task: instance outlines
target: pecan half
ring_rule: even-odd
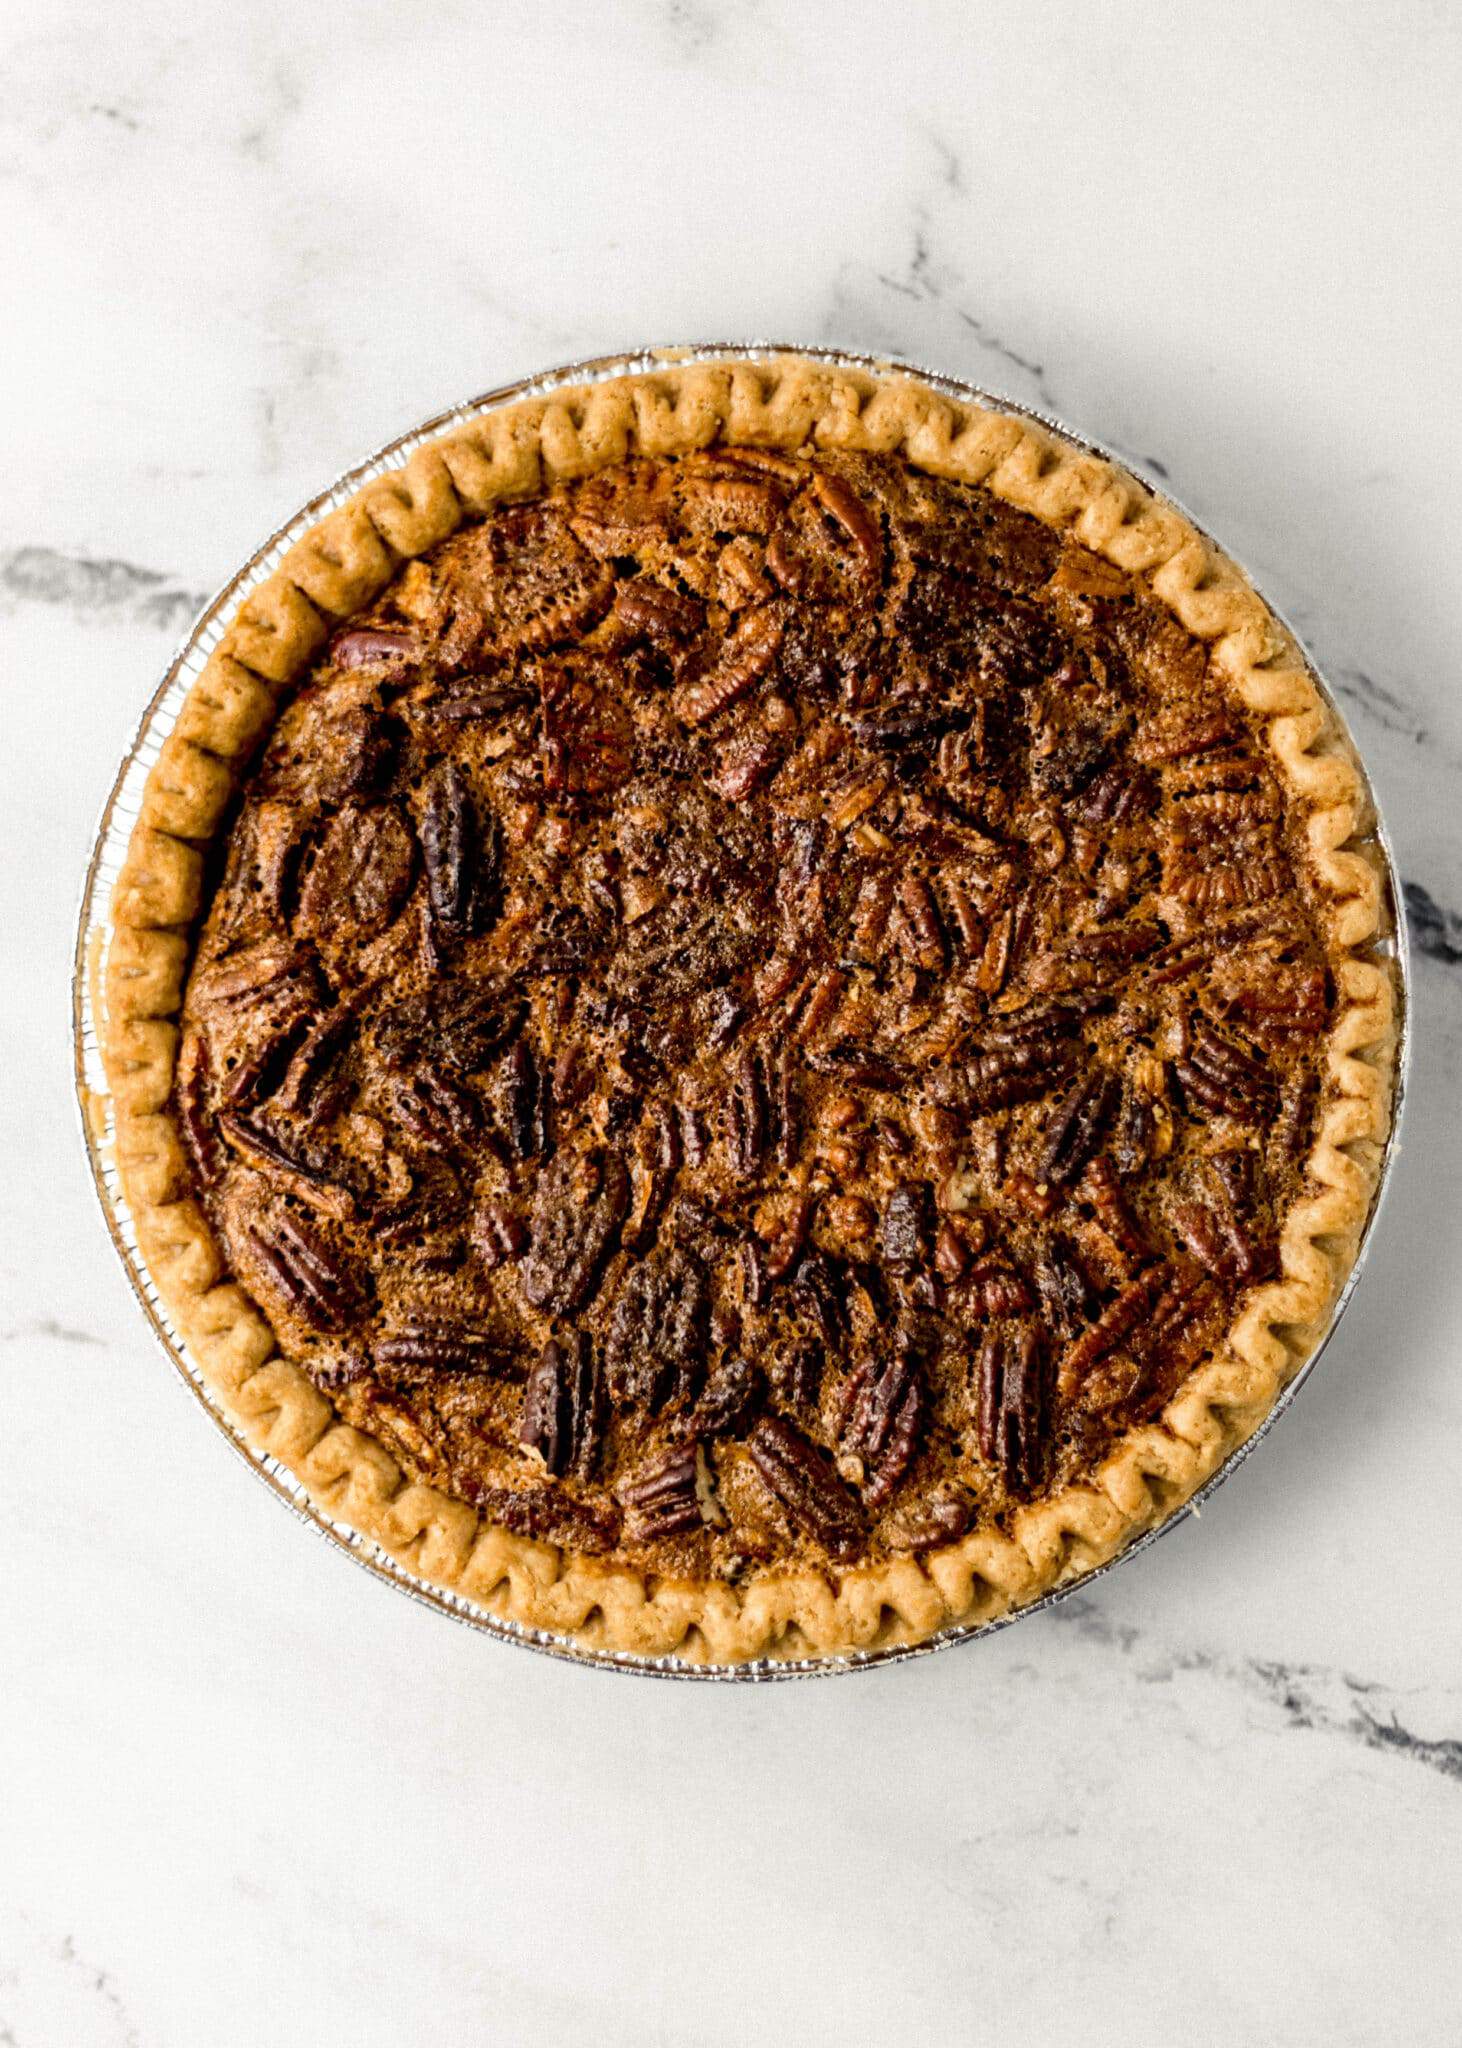
[[[843,1454],[859,1459],[863,1469],[862,1496],[866,1509],[875,1514],[890,1501],[917,1451],[922,1432],[925,1395],[918,1349],[902,1332],[891,1350],[879,1361],[867,1361],[856,1370],[845,1389],[840,1437]]]
[[[222,1149],[207,1114],[210,1063],[207,1039],[201,1031],[186,1031],[183,1036],[177,1060],[175,1087],[175,1102],[179,1128],[199,1187],[206,1190],[217,1183],[223,1170]]]
[[[703,1513],[697,1447],[691,1443],[677,1446],[640,1469],[616,1489],[618,1497],[628,1511],[626,1529],[632,1540],[650,1544],[701,1531],[707,1519]]]
[[[582,1307],[596,1289],[603,1265],[612,1249],[628,1207],[629,1177],[622,1159],[612,1150],[585,1161],[566,1154],[558,1155],[540,1175],[535,1188],[530,1243],[519,1270],[520,1290],[529,1306],[554,1315],[568,1315]]]
[[[250,1233],[255,1254],[290,1307],[310,1326],[319,1330],[338,1330],[345,1327],[361,1303],[361,1280],[356,1268],[331,1250],[325,1241],[286,1212],[279,1211],[265,1224]]]
[[[525,1382],[519,1426],[519,1441],[539,1454],[551,1475],[569,1474],[583,1481],[592,1477],[602,1441],[604,1404],[602,1383],[590,1338],[583,1332],[573,1331],[545,1343]]]
[[[468,1144],[482,1130],[482,1109],[476,1097],[465,1087],[452,1080],[447,1073],[425,1069],[410,1078],[395,1078],[390,1087],[391,1106],[397,1123],[413,1136],[434,1145]]]
[[[1105,1123],[1116,1106],[1120,1093],[1120,1082],[1100,1068],[1083,1077],[1056,1108],[1048,1124],[1039,1167],[1040,1177],[1049,1184],[1063,1187],[1073,1180],[1096,1150]]]
[[[414,840],[398,810],[390,804],[368,804],[351,799],[331,820],[305,878],[300,897],[299,919],[303,928],[320,936],[337,938],[350,926],[361,940],[368,940],[389,927],[409,892],[415,864]]]
[[[743,613],[722,643],[709,667],[694,680],[679,687],[672,700],[673,711],[689,726],[701,725],[748,692],[772,667],[781,644],[783,627],[781,610],[777,605],[762,605]]]
[[[861,1520],[855,1501],[822,1452],[782,1417],[767,1415],[760,1420],[747,1443],[751,1459],[762,1480],[797,1528],[817,1541],[834,1557],[850,1556],[859,1546],[862,1538]]]
[[[981,1341],[977,1364],[978,1440],[982,1457],[1001,1471],[1012,1488],[1031,1491],[1040,1485],[1046,1466],[1046,1378],[1040,1332],[1028,1322],[1015,1328],[999,1327],[988,1330]]]
[[[605,1365],[615,1402],[642,1406],[654,1412],[670,1401],[688,1400],[703,1372],[708,1344],[709,1288],[701,1263],[679,1246],[653,1254],[631,1266],[620,1283],[610,1315],[605,1345]]]
[[[1190,1104],[1254,1124],[1265,1120],[1273,1108],[1274,1086],[1270,1072],[1262,1062],[1219,1034],[1202,1017],[1192,1020],[1186,1052],[1174,1061],[1174,1071]]]
[[[500,898],[501,841],[496,818],[480,811],[464,774],[451,759],[441,762],[424,783],[418,831],[426,869],[428,896],[435,933],[448,944],[481,934],[490,925]]]
[[[503,1373],[512,1361],[500,1340],[472,1325],[439,1319],[407,1321],[374,1345],[372,1355],[376,1366],[389,1372],[425,1371],[483,1376]]]
[[[712,1369],[685,1425],[688,1434],[699,1440],[738,1434],[759,1403],[763,1390],[761,1376],[754,1364],[741,1353],[727,1353]]]

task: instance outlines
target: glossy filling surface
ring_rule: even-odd
[[[467,528],[415,564],[334,641],[286,706],[227,832],[188,991],[174,1105],[201,1198],[234,1270],[269,1316],[284,1351],[411,1471],[515,1530],[670,1576],[734,1578],[756,1567],[930,1548],[1080,1475],[1129,1427],[1157,1413],[1275,1265],[1276,1222],[1301,1188],[1335,993],[1303,842],[1253,725],[1221,689],[1201,645],[1119,571],[982,491],[922,477],[895,460],[720,451],[610,470]]]

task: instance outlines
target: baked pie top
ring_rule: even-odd
[[[1355,850],[1360,786],[1276,626],[1244,586],[1214,632],[1195,576],[1188,616],[1133,554],[1141,494],[1099,463],[1074,521],[1000,484],[1030,429],[979,414],[1020,437],[985,472],[813,422],[735,433],[736,370],[712,388],[686,370],[658,384],[723,394],[714,430],[638,436],[474,507],[442,444],[457,515],[410,547],[372,507],[369,573],[334,539],[336,596],[285,577],[306,629],[286,676],[246,665],[214,677],[266,697],[241,745],[187,746],[227,770],[193,797],[213,807],[204,841],[184,918],[119,894],[111,1047],[124,1112],[133,1033],[181,1009],[121,1147],[135,1201],[186,1229],[181,1283],[164,1289],[278,1430],[303,1432],[307,1480],[375,1533],[403,1510],[412,1562],[517,1614],[618,1646],[729,1656],[886,1640],[1027,1597],[1173,1506],[1268,1406],[1348,1264],[1384,1133],[1389,984],[1356,950],[1377,928],[1376,872]],[[932,407],[929,393],[786,365],[806,398]],[[1185,1397],[1207,1417],[1194,1446],[1173,1423]]]

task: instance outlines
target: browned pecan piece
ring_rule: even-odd
[[[358,1006],[345,1001],[328,1010],[311,1025],[294,1051],[277,1096],[280,1106],[320,1124],[337,1113],[349,1088],[342,1063],[359,1024]]]
[[[709,1289],[704,1269],[694,1256],[678,1246],[651,1254],[629,1267],[620,1283],[611,1309],[605,1344],[605,1361],[611,1393],[616,1403],[642,1406],[654,1412],[669,1402],[689,1399],[703,1373],[708,1345]]]
[[[362,1282],[354,1266],[331,1249],[324,1239],[282,1209],[251,1233],[253,1249],[267,1273],[294,1312],[315,1330],[341,1329],[358,1310],[362,1297]]]
[[[322,937],[338,938],[344,929],[352,928],[361,940],[368,940],[386,929],[396,916],[410,888],[415,864],[414,839],[398,810],[392,804],[370,804],[351,799],[330,821],[301,889],[299,917],[303,928]]]
[[[892,1347],[881,1359],[865,1361],[851,1377],[843,1395],[840,1435],[841,1452],[861,1462],[863,1503],[872,1514],[880,1511],[892,1497],[916,1453],[923,1431],[925,1396],[919,1346],[901,1331]]]
[[[727,1352],[712,1368],[685,1424],[688,1434],[699,1440],[739,1434],[761,1400],[763,1389],[762,1377],[756,1366],[741,1353]]]
[[[974,1519],[974,1504],[966,1495],[947,1489],[910,1503],[901,1513],[889,1536],[890,1545],[898,1550],[920,1552],[955,1541],[969,1529]]]
[[[487,657],[520,651],[536,652],[574,642],[604,615],[613,599],[616,579],[608,563],[595,561],[579,543],[555,506],[527,505],[510,508],[466,531],[448,545],[441,584],[438,659],[442,674],[480,668]]]
[[[1038,1488],[1044,1475],[1047,1455],[1047,1377],[1040,1331],[1031,1322],[1014,1327],[997,1326],[985,1331],[977,1358],[977,1428],[981,1457],[999,1469],[1012,1489],[1026,1491]]]
[[[884,1207],[879,1227],[878,1240],[880,1254],[885,1264],[901,1270],[911,1270],[922,1262],[927,1255],[931,1208],[928,1186],[923,1183],[905,1183],[893,1191]]]
[[[771,1369],[774,1387],[779,1398],[788,1406],[805,1408],[815,1405],[820,1395],[826,1356],[823,1344],[816,1338],[796,1334],[774,1357]]]
[[[314,1147],[259,1117],[226,1110],[217,1119],[218,1128],[229,1145],[252,1167],[273,1171],[300,1200],[338,1220],[353,1218],[358,1207],[354,1193],[333,1174],[323,1155]]]
[[[224,1164],[221,1146],[208,1114],[210,1059],[206,1036],[199,1030],[184,1032],[177,1060],[174,1103],[179,1127],[198,1186],[205,1190],[215,1185],[221,1176]]]
[[[1059,1383],[1063,1399],[1071,1399],[1078,1395],[1090,1369],[1126,1338],[1138,1323],[1166,1282],[1170,1268],[1158,1266],[1134,1278],[1105,1309],[1099,1317],[1063,1354],[1059,1368]]]
[[[1151,1415],[1166,1402],[1207,1348],[1215,1313],[1221,1306],[1222,1296],[1200,1269],[1186,1261],[1169,1268],[1169,1279],[1128,1344],[1141,1369],[1142,1375],[1135,1397],[1137,1416]]]
[[[1329,1017],[1329,978],[1325,967],[1280,963],[1264,958],[1241,958],[1224,962],[1213,975],[1213,987],[1225,1015],[1246,1026],[1266,1041],[1281,1044],[1290,1039],[1311,1037],[1325,1031]]]
[[[697,1448],[692,1442],[677,1446],[640,1468],[615,1490],[627,1511],[626,1531],[633,1541],[650,1543],[699,1532],[704,1526]]]
[[[698,726],[744,695],[774,666],[783,635],[783,618],[779,605],[769,604],[750,609],[741,616],[715,652],[708,666],[677,687],[671,702],[675,712],[687,725]]]
[[[871,584],[877,584],[881,577],[883,552],[882,533],[875,513],[844,479],[828,471],[816,469],[812,477],[813,494],[822,510],[831,518],[859,557],[863,576]]]
[[[1119,1102],[1120,1081],[1100,1067],[1084,1075],[1054,1109],[1046,1129],[1045,1142],[1039,1165],[1040,1178],[1053,1186],[1064,1186],[1073,1180],[1096,1150],[1105,1125]]]
[[[420,647],[415,635],[404,629],[361,627],[344,630],[332,638],[327,651],[327,659],[337,669],[383,666],[404,670],[420,658]]]
[[[1279,1107],[1269,1136],[1269,1155],[1275,1167],[1298,1164],[1312,1142],[1315,1112],[1319,1099],[1319,1085],[1316,1077],[1307,1067],[1296,1067],[1286,1078],[1282,1089]]]
[[[515,1261],[522,1253],[528,1244],[528,1233],[521,1219],[511,1205],[501,1200],[491,1200],[482,1204],[474,1218],[472,1233],[473,1241],[484,1264],[490,1269]]]
[[[401,1070],[425,1059],[445,1064],[461,1073],[480,1073],[518,1031],[525,1015],[523,1001],[497,986],[443,976],[421,992],[397,1002],[378,1017],[374,1029],[375,1048],[387,1065]]]
[[[510,677],[491,681],[476,677],[468,677],[417,707],[415,715],[426,722],[460,726],[497,721],[538,704],[538,692],[524,681]]]
[[[373,1346],[372,1357],[377,1367],[389,1373],[433,1372],[477,1376],[498,1376],[511,1366],[512,1354],[495,1335],[473,1325],[432,1318],[407,1321]]]
[[[976,987],[987,996],[993,998],[1001,993],[1020,962],[1030,938],[1034,924],[1035,892],[1029,885],[992,917],[975,977]]]
[[[731,1170],[741,1180],[757,1178],[770,1157],[771,1121],[763,1063],[754,1052],[747,1052],[737,1061],[727,1086],[723,1112],[724,1143]]]
[[[714,476],[691,472],[682,474],[678,499],[681,522],[690,533],[769,533],[785,501],[785,495],[775,482],[737,474]]]
[[[1277,1248],[1268,1234],[1255,1234],[1252,1212],[1254,1197],[1252,1155],[1232,1153],[1208,1160],[1204,1174],[1206,1198],[1174,1202],[1169,1215],[1176,1234],[1198,1264],[1216,1277],[1244,1285],[1272,1276],[1277,1267]]]
[[[617,1504],[601,1499],[576,1499],[551,1482],[536,1486],[512,1487],[489,1484],[468,1476],[460,1483],[464,1498],[488,1520],[530,1539],[561,1544],[590,1555],[610,1550],[619,1534],[621,1518]]]
[[[771,776],[781,760],[784,749],[781,740],[752,734],[739,737],[725,750],[709,778],[710,787],[727,802],[740,803]]]
[[[501,884],[501,839],[495,816],[480,809],[464,774],[453,760],[441,761],[422,785],[418,831],[425,863],[428,897],[435,935],[448,944],[479,935],[488,929],[499,905]]]
[[[429,1144],[447,1147],[469,1143],[482,1129],[482,1112],[477,1097],[446,1073],[425,1068],[412,1076],[393,1078],[390,1088],[390,1100],[396,1122],[413,1136]]]
[[[614,1245],[629,1204],[629,1175],[617,1151],[607,1150],[599,1155],[582,1158],[560,1153],[539,1176],[535,1189],[529,1248],[521,1264],[519,1278],[522,1295],[529,1306],[555,1316],[572,1314],[584,1305],[597,1286],[603,1265]]]
[[[897,913],[893,934],[901,948],[914,966],[928,972],[936,972],[944,966],[946,957],[945,937],[935,899],[929,884],[921,875],[907,874],[899,879],[897,886]]]
[[[580,656],[545,665],[541,671],[543,788],[549,796],[595,796],[616,788],[629,775],[635,755],[632,716],[621,690],[617,671],[601,661],[589,664]]]
[[[1079,1193],[1091,1205],[1104,1229],[1128,1259],[1139,1263],[1151,1255],[1151,1247],[1122,1190],[1116,1169],[1108,1155],[1102,1154],[1090,1162],[1082,1178]]]
[[[747,1443],[754,1466],[795,1527],[818,1542],[835,1558],[855,1553],[862,1539],[861,1519],[856,1503],[824,1454],[808,1439],[779,1416],[763,1416]]]
[[[1025,1281],[997,1254],[980,1260],[969,1272],[965,1285],[972,1313],[980,1319],[1022,1314],[1032,1307],[1032,1298]]]
[[[1079,934],[1068,942],[1066,950],[1071,957],[1105,967],[1125,966],[1149,954],[1163,941],[1163,929],[1154,920],[1136,920]]]
[[[965,1075],[972,1107],[983,1110],[1006,1107],[1043,1096],[1068,1078],[1076,1054],[1069,1040],[1033,1035],[1026,1039],[1005,1043],[985,1041],[975,1048]]]
[[[1151,809],[1156,792],[1154,780],[1146,770],[1128,763],[1114,763],[1104,769],[1087,787],[1075,804],[1074,813],[1081,823],[1092,829],[1123,824]]]
[[[504,1124],[512,1157],[521,1161],[541,1157],[551,1148],[551,1075],[526,1037],[518,1038],[504,1060],[503,1085]]]
[[[1032,1269],[1037,1294],[1045,1323],[1055,1336],[1066,1341],[1073,1339],[1095,1314],[1098,1306],[1097,1298],[1085,1274],[1068,1246],[1056,1237],[1040,1248],[1034,1259]]]
[[[525,1381],[519,1427],[519,1441],[540,1455],[550,1474],[588,1480],[593,1476],[603,1437],[604,1400],[602,1381],[590,1336],[577,1330],[546,1342]]]
[[[281,1000],[281,992],[288,989],[291,1006],[306,995],[313,996],[318,988],[313,951],[286,939],[271,937],[227,954],[197,971],[190,989],[190,999],[199,1008],[249,1009],[264,1003],[272,1005]]]
[[[1186,1051],[1173,1064],[1188,1105],[1253,1123],[1265,1121],[1274,1104],[1274,1083],[1268,1067],[1261,1061],[1218,1033],[1206,1020],[1198,1016],[1189,1026]]]
[[[648,579],[635,579],[619,585],[613,608],[613,620],[629,634],[643,637],[657,643],[689,639],[704,625],[705,608],[698,600]]]
[[[1152,1102],[1128,1075],[1123,1082],[1121,1099],[1113,1125],[1109,1148],[1112,1161],[1118,1174],[1132,1175],[1141,1171],[1151,1155],[1156,1126]]]

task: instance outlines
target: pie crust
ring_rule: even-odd
[[[1025,419],[940,394],[902,373],[872,374],[787,355],[770,360],[685,363],[511,403],[427,444],[319,521],[245,600],[207,663],[153,769],[115,892],[102,988],[102,1053],[116,1110],[116,1160],[148,1268],[211,1388],[250,1442],[291,1469],[322,1512],[372,1538],[413,1573],[519,1625],[568,1635],[589,1649],[697,1662],[841,1655],[922,1640],[951,1625],[989,1622],[1102,1565],[1183,1503],[1256,1428],[1313,1349],[1353,1261],[1377,1183],[1389,1125],[1396,1043],[1394,972],[1383,956],[1384,878],[1367,797],[1346,736],[1314,684],[1299,649],[1242,574],[1176,510],[1117,467]],[[1250,1291],[1226,1340],[1190,1372],[1159,1416],[1123,1435],[1086,1479],[1016,1509],[1005,1532],[988,1527],[932,1550],[838,1570],[756,1569],[737,1583],[664,1580],[510,1532],[403,1472],[381,1442],[341,1422],[330,1400],[278,1348],[270,1324],[229,1272],[198,1201],[170,1105],[194,926],[204,902],[205,861],[238,783],[290,690],[338,625],[371,604],[403,566],[480,514],[638,455],[674,457],[717,444],[900,455],[912,469],[983,488],[1128,572],[1210,649],[1211,667],[1262,728],[1280,785],[1305,822],[1309,864],[1335,963],[1336,1001],[1325,1050],[1327,1090],[1302,1197],[1281,1218],[1278,1279]]]

